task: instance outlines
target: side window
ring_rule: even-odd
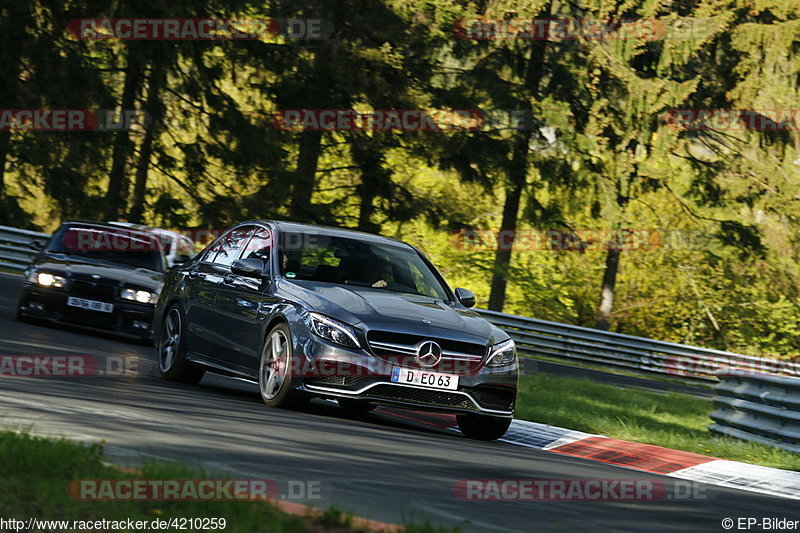
[[[271,232],[267,228],[257,227],[256,228],[244,250],[242,257],[245,258],[256,258],[264,260],[265,262],[269,260],[270,253],[273,246],[273,240]]]
[[[212,262],[222,246],[228,236],[227,234],[224,234],[218,238],[207,245],[205,249],[200,253],[202,254],[201,261],[204,262]]]
[[[209,254],[206,259],[217,265],[225,265],[229,266],[234,260],[238,259],[244,248],[244,244],[247,242],[247,238],[253,230],[253,226],[244,226],[230,231],[220,242],[217,253],[214,256],[212,260]]]

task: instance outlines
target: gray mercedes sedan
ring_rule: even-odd
[[[511,424],[517,392],[518,362],[515,345],[508,335],[470,310],[476,299],[466,288],[451,290],[429,260],[417,248],[397,240],[356,231],[287,222],[257,220],[240,223],[226,232],[196,257],[168,273],[156,307],[154,326],[158,365],[163,378],[196,384],[207,371],[257,381],[263,401],[273,407],[297,406],[315,396],[337,400],[341,408],[357,415],[383,405],[456,414],[460,430],[468,437],[485,440],[499,439]]]

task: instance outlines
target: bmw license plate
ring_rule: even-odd
[[[456,390],[458,387],[459,376],[455,375],[431,372],[418,369],[396,368],[392,369],[391,381],[395,383],[414,385],[432,388],[451,390]]]
[[[107,313],[113,313],[113,304],[97,301],[73,297],[68,297],[66,305],[92,311],[97,311]]]

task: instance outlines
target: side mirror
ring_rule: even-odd
[[[263,260],[256,258],[247,258],[236,260],[231,264],[231,272],[234,274],[246,277],[261,279],[266,277],[265,268],[265,264]]]
[[[37,251],[41,251],[45,248],[45,244],[42,241],[38,240],[32,240],[27,243],[27,246],[31,249]]]
[[[466,307],[473,307],[476,302],[475,295],[470,291],[466,289],[462,288],[455,288],[455,295],[459,302]]]

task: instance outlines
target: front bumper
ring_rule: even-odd
[[[391,364],[366,351],[355,351],[332,345],[310,335],[296,347],[296,353],[304,354],[303,370],[299,379],[301,390],[320,396],[331,398],[351,398],[381,405],[400,406],[413,409],[454,413],[475,413],[501,417],[513,417],[517,390],[518,369],[516,365],[500,368],[488,368],[482,365],[467,372],[459,373],[459,383],[457,391],[402,384],[391,382],[391,367],[398,366],[424,371],[427,370],[410,364]]]
[[[67,298],[72,295],[67,291],[43,288],[33,285],[26,285],[23,289],[18,308],[20,316],[42,319],[67,324],[72,324],[85,328],[107,331],[143,338],[152,338],[152,326],[154,307],[125,301],[116,300],[111,302],[114,306],[113,312],[109,313],[85,310],[67,305]]]

